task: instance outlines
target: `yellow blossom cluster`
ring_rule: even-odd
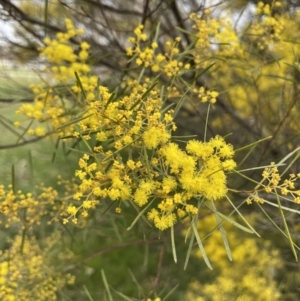
[[[54,88],[47,88],[43,84],[31,86],[36,96],[34,104],[25,104],[18,111],[35,121],[50,123],[54,131],[58,126],[62,128],[60,135],[69,138],[85,140],[90,151],[79,160],[79,168],[75,174],[80,183],[77,190],[73,192],[73,201],[68,204],[60,215],[66,224],[69,220],[76,224],[79,217],[86,218],[91,208],[95,208],[102,198],[117,202],[117,213],[121,213],[121,202],[128,201],[140,207],[149,206],[147,217],[159,230],[165,230],[187,216],[191,218],[198,213],[197,203],[201,198],[217,200],[225,196],[227,191],[226,172],[234,169],[236,165],[232,158],[234,154],[233,147],[218,136],[207,142],[195,140],[189,141],[184,150],[172,140],[172,132],[176,130],[176,125],[173,119],[175,110],[166,106],[165,99],[174,92],[178,93],[176,85],[167,87],[165,95],[159,87],[157,82],[149,79],[127,80],[122,96],[117,96],[106,87],[99,85],[97,77],[88,74],[89,70],[83,67],[88,56],[88,45],[84,42],[80,44],[80,50],[78,56],[73,50],[69,40],[82,32],[75,29],[70,20],[66,20],[67,32],[58,34],[55,40],[45,39],[46,46],[41,53],[52,65],[51,72],[60,83],[64,84],[77,72],[77,84],[71,86],[69,93],[75,93],[76,104],[83,113],[77,114],[76,119],[72,122],[73,113],[67,114],[68,105]],[[127,53],[136,56],[137,65],[153,68],[158,63],[158,70],[169,77],[177,75],[182,68],[190,68],[178,60],[180,38],[165,43],[166,53],[154,53],[158,43],[153,42],[150,48],[142,48],[142,42],[147,41],[147,36],[143,31],[143,26],[138,26],[134,32],[136,37],[129,40],[135,45]],[[214,103],[219,93],[201,88],[197,92],[202,102]]]
[[[283,195],[291,195],[293,198],[295,203],[300,204],[300,190],[296,190],[295,183],[296,181],[300,179],[300,174],[299,172],[296,176],[295,174],[290,174],[288,179],[283,180],[282,184],[281,182],[281,177],[279,173],[278,168],[274,166],[275,167],[269,167],[264,170],[263,175],[264,180],[268,182],[265,186],[265,191],[269,193],[278,189],[281,193]]]
[[[272,14],[273,7],[278,7],[282,4],[278,1],[273,2],[271,5],[260,1],[257,5],[256,10],[256,18],[253,23],[250,29],[249,34],[253,37],[253,41],[256,42],[258,47],[262,50],[266,48],[272,49],[274,47],[274,43],[281,41],[281,34],[284,29],[285,21],[284,22],[285,17]]]
[[[12,240],[10,240],[11,247],[0,252],[0,299],[3,301],[26,301],[30,300],[41,301],[58,300],[58,292],[62,290],[65,286],[74,284],[75,278],[72,274],[60,272],[57,267],[61,266],[56,264],[56,269],[51,262],[53,259],[53,253],[51,256],[51,251],[60,238],[60,234],[56,231],[55,235],[50,236],[47,240],[44,249],[41,249],[36,239],[32,236],[19,234]],[[73,256],[71,253],[65,251],[57,256],[64,259],[64,266]]]
[[[65,110],[63,104],[59,105],[60,101],[62,101],[52,88],[48,87],[48,88],[43,84],[37,84],[39,85],[32,84],[31,87],[33,89],[35,96],[33,103],[26,103],[20,106],[20,107],[16,112],[17,115],[23,115],[27,117],[27,120],[22,121],[22,123],[18,121],[14,125],[19,128],[21,124],[26,122],[30,120],[29,126],[24,127],[26,133],[30,135],[34,135],[42,137],[46,135],[49,131],[49,123],[53,130],[60,125],[65,123],[70,120],[69,116],[64,115]],[[38,121],[38,126],[33,125],[33,121]]]
[[[271,15],[274,8],[278,8],[283,6],[284,5],[283,2],[285,1],[280,1],[281,0],[277,1],[272,1],[272,3],[271,4],[267,3],[262,2],[264,1],[260,1],[257,3],[256,10],[256,14],[259,15],[264,15],[269,16]]]
[[[165,124],[161,121],[160,114],[156,114],[156,109],[160,111],[160,104],[152,98],[157,94],[149,93],[147,98],[141,103],[135,114],[129,114],[130,119],[126,121],[126,116],[122,114],[118,124],[108,123],[108,130],[103,127],[100,133],[106,133],[106,141],[110,141],[116,151],[106,151],[103,146],[97,147],[93,154],[83,156],[79,161],[80,169],[76,171],[76,175],[81,181],[79,192],[74,195],[75,200],[84,199],[83,204],[78,206],[73,205],[67,209],[75,224],[77,222],[76,215],[81,210],[83,215],[87,216],[88,203],[90,208],[94,207],[97,199],[106,198],[112,201],[118,201],[120,207],[122,201],[130,201],[141,207],[150,204],[158,204],[148,212],[148,218],[159,230],[164,230],[173,226],[177,220],[188,216],[192,217],[198,213],[197,200],[201,198],[216,200],[224,197],[227,191],[225,172],[234,169],[236,165],[232,158],[234,151],[232,145],[226,143],[219,135],[207,142],[192,140],[187,143],[186,150],[180,149],[177,143],[171,142],[171,136],[168,129],[169,123]],[[120,157],[120,148],[128,150],[129,158]],[[130,133],[129,145],[124,144],[124,133],[127,137]],[[137,130],[132,132],[140,118],[144,121],[139,126]],[[119,101],[118,106],[122,105],[123,101]],[[100,114],[98,123],[102,122]],[[105,138],[101,134],[101,142]],[[131,119],[134,115],[138,120]],[[101,107],[96,111],[101,113]],[[115,144],[120,140],[120,146]],[[129,102],[129,107],[133,105]]]
[[[220,28],[223,24],[222,21],[220,21],[210,16],[210,12],[211,11],[207,10],[204,17],[198,14],[194,13],[190,14],[190,19],[194,21],[193,30],[194,28],[196,30],[197,40],[196,48],[197,47],[206,51],[211,46],[212,38],[219,32]]]
[[[264,191],[269,194],[273,193],[274,194],[280,193],[283,196],[291,196],[293,201],[297,204],[300,204],[300,190],[296,188],[296,183],[300,178],[300,172],[296,176],[294,173],[290,174],[288,179],[281,180],[283,179],[279,172],[277,167],[273,161],[270,167],[265,168],[262,174],[263,180],[261,184],[264,188]],[[257,191],[250,195],[246,200],[249,205],[252,201],[263,204],[265,200],[259,196],[259,192]]]
[[[112,201],[118,201],[116,212],[121,213],[121,201],[133,202],[140,207],[148,206],[150,202],[157,205],[149,208],[148,217],[159,230],[164,230],[174,225],[178,218],[182,219],[186,216],[193,216],[198,213],[197,200],[202,197],[215,200],[222,198],[227,192],[225,172],[231,170],[235,167],[235,163],[232,159],[234,152],[232,146],[225,143],[224,139],[217,136],[208,142],[190,141],[187,145],[185,150],[180,149],[178,145],[172,141],[172,131],[176,130],[176,126],[173,120],[174,109],[164,109],[165,104],[161,96],[161,91],[156,88],[156,82],[152,82],[146,78],[143,83],[133,79],[127,82],[124,95],[119,98],[109,91],[106,87],[99,85],[96,77],[87,75],[78,70],[78,85],[71,88],[79,99],[83,94],[87,101],[84,107],[86,111],[79,120],[74,121],[68,129],[70,137],[96,141],[95,145],[90,147],[90,153],[83,156],[79,161],[79,169],[75,174],[80,181],[79,190],[74,193],[74,201],[67,206],[63,222],[66,223],[70,220],[76,224],[79,216],[87,218],[89,209],[94,208],[100,200],[106,198]],[[55,50],[60,41],[67,42],[74,32],[73,28],[67,21],[67,28],[72,32],[57,36],[58,43],[47,41],[48,45],[43,53],[52,63],[63,63],[62,54],[55,59]],[[172,76],[179,71],[172,64],[172,57],[178,54],[179,50],[176,46],[181,40],[177,37],[174,43],[166,42],[166,46],[169,50],[167,56],[157,55],[156,58],[162,62],[167,58],[166,62],[163,66],[163,72],[175,72]],[[132,38],[131,42],[136,44],[134,50],[145,67],[153,54],[149,49],[142,52],[138,50],[141,42],[148,38],[142,31],[143,27],[139,26],[135,31],[136,38]],[[208,101],[214,103],[219,93],[212,91],[206,91],[199,89],[199,95],[203,102]],[[173,93],[175,86],[167,89],[167,96]],[[34,87],[36,93],[40,92],[39,87]],[[152,43],[152,49],[157,48],[156,44]],[[75,203],[83,199],[82,204]],[[57,126],[64,125],[58,122]]]
[[[12,185],[5,187],[2,185],[0,185],[0,213],[3,217],[1,219],[0,224],[4,224],[6,228],[7,227],[14,223],[18,223],[31,225],[36,224],[40,224],[41,220],[44,215],[49,215],[49,208],[54,207],[58,196],[58,192],[51,187],[45,187],[43,184],[36,188],[37,192],[36,194],[30,193],[25,193],[20,190],[14,192]],[[57,213],[55,211],[54,215]]]
[[[238,34],[231,21],[227,20],[225,21],[221,21],[223,22],[218,33],[215,34],[214,38],[216,42],[217,46],[217,54],[225,58],[229,58],[242,57],[244,54],[244,48],[241,46]]]
[[[83,34],[83,29],[75,29],[75,28],[70,19],[66,19],[65,22],[67,31],[64,33],[60,32],[56,34],[56,39],[47,38],[44,40],[45,46],[41,52],[41,56],[46,58],[48,62],[53,63],[51,70],[54,73],[55,77],[59,82],[64,83],[68,82],[70,79],[74,78],[74,73],[76,72],[79,74],[86,74],[90,72],[90,66],[86,62],[89,56],[88,51],[90,45],[85,42],[80,43],[80,49],[78,54],[75,54],[74,49],[69,41],[76,36]]]
[[[215,49],[211,46],[213,45],[217,48],[218,42],[215,37],[218,35],[222,37],[221,29],[225,26],[224,20],[220,19],[212,18],[209,10],[207,10],[203,17],[195,13],[190,14],[190,19],[194,21],[194,25],[191,27],[195,30],[194,34],[196,41],[195,47],[192,53],[197,68],[204,68],[210,65],[212,61],[206,59],[211,56],[212,50]],[[227,25],[226,27],[229,33],[229,26]],[[227,40],[226,43],[231,42]]]
[[[214,91],[205,91],[205,89],[204,87],[200,87],[197,91],[197,89],[194,89],[193,93],[198,93],[198,97],[203,103],[210,102],[208,103],[212,104],[216,103],[218,95],[219,95],[218,92]]]
[[[53,187],[48,187],[43,183],[36,185],[33,193],[29,192],[27,193],[21,190],[14,191],[14,187],[11,184],[6,187],[4,185],[0,185],[0,218],[1,216],[0,224],[7,228],[12,226],[20,228],[21,227],[27,227],[31,228],[34,226],[39,226],[42,221],[47,221],[48,225],[55,223],[60,222],[61,218],[68,217],[71,213],[70,209],[72,206],[68,201],[73,198],[73,195],[79,192],[78,184],[75,183],[77,179],[66,180],[59,176],[57,181],[58,189],[54,189]],[[81,206],[86,209],[87,203],[85,203]]]
[[[76,110],[76,105],[80,110],[84,109],[84,101],[77,97],[73,97],[73,103],[66,99],[66,95],[80,92],[81,87],[76,83],[75,72],[81,77],[81,85],[85,92],[87,101],[95,98],[94,91],[98,84],[98,78],[95,76],[88,76],[90,72],[90,66],[87,64],[89,44],[85,42],[79,43],[77,54],[70,41],[83,34],[83,29],[76,29],[69,18],[65,20],[66,32],[58,32],[55,39],[45,38],[44,42],[45,46],[41,50],[40,55],[45,58],[52,65],[45,70],[47,74],[57,81],[51,84],[46,80],[38,84],[32,84],[30,87],[34,95],[34,99],[33,103],[26,103],[21,106],[16,113],[28,117],[22,123],[24,123],[30,120],[30,124],[24,127],[24,132],[30,135],[43,136],[56,130],[58,127],[71,121],[72,117]],[[69,126],[60,131],[60,136],[72,135],[74,128],[72,122]],[[71,84],[71,90],[64,91],[54,86],[58,83],[64,85]],[[21,122],[17,121],[14,126],[21,127]],[[34,121],[39,122],[36,127]]]
[[[245,52],[244,48],[241,44],[239,36],[231,21],[224,17],[216,18],[212,17],[210,10],[206,10],[203,16],[193,13],[190,15],[190,19],[195,23],[192,27],[194,30],[193,34],[191,38],[195,40],[195,47],[191,51],[195,63],[196,69],[202,69],[210,66],[211,64],[218,63],[222,69],[226,62],[213,57],[211,54],[214,53],[219,57],[233,59],[243,57]]]
[[[220,57],[232,59],[236,57],[240,58],[244,58],[246,51],[241,43],[241,39],[231,21],[224,17],[216,18],[212,17],[208,9],[203,16],[192,13],[189,17],[196,23],[192,26],[195,30],[195,34],[197,41],[195,49],[193,53],[196,64],[203,68],[206,59],[211,56],[212,51],[219,55]],[[284,17],[276,15],[272,15],[272,10],[281,6],[280,1],[273,1],[272,4],[266,4],[260,1],[257,5],[256,10],[256,18],[251,24],[247,33],[247,38],[250,38],[261,50],[267,47],[271,49],[274,42],[281,40],[280,36],[284,28],[285,22]],[[212,63],[210,59],[208,63]]]
[[[162,53],[158,51],[158,45],[157,41],[152,42],[149,47],[145,46],[140,42],[146,41],[148,37],[142,30],[144,29],[143,25],[139,25],[134,31],[136,37],[130,37],[128,41],[134,45],[126,49],[127,55],[136,57],[135,61],[138,66],[143,66],[150,69],[154,72],[161,72],[169,77],[173,77],[177,75],[181,70],[187,70],[190,68],[190,64],[186,63],[185,65],[178,57],[179,51],[178,45],[181,40],[180,37],[175,38],[174,41],[166,41],[165,44],[166,52]]]

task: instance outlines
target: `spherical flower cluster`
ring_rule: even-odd
[[[214,91],[205,91],[205,89],[204,87],[200,87],[197,91],[197,89],[194,90],[195,93],[198,93],[198,97],[203,103],[208,102],[211,104],[212,104],[216,103],[218,95],[219,95],[218,92]]]

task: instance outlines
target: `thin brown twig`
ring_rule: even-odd
[[[25,145],[33,143],[43,139],[48,136],[52,134],[53,133],[47,133],[46,135],[39,137],[33,138],[35,139],[25,141],[20,143],[14,144],[0,145],[0,150],[7,149],[15,148]]]
[[[157,273],[155,279],[154,278],[152,289],[150,293],[154,293],[155,292],[157,287],[159,283],[160,278],[162,269],[163,259],[165,251],[165,248],[163,244],[160,249],[159,258],[157,268]]]

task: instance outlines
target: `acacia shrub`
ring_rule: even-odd
[[[299,191],[297,187],[298,173],[292,173],[287,177],[277,169],[290,158],[296,159],[297,149],[289,153],[277,164],[273,163],[264,167],[255,166],[262,174],[259,180],[252,179],[245,174],[253,169],[240,170],[234,157],[235,151],[233,145],[227,142],[224,137],[209,132],[208,118],[225,87],[215,84],[213,89],[198,85],[199,76],[211,83],[219,76],[221,83],[224,76],[218,72],[228,57],[243,62],[246,50],[241,48],[243,41],[232,29],[232,25],[226,20],[213,18],[207,9],[202,17],[192,14],[191,19],[195,25],[195,31],[190,34],[194,41],[185,51],[180,50],[181,36],[165,41],[159,39],[159,26],[149,35],[146,28],[140,24],[135,30],[126,51],[132,66],[114,91],[101,83],[101,79],[93,75],[89,60],[89,44],[82,40],[83,30],[75,28],[71,20],[66,19],[66,31],[57,34],[56,39],[46,38],[41,54],[50,63],[46,70],[56,83],[44,81],[31,86],[35,101],[20,106],[17,113],[25,116],[30,122],[30,126],[23,126],[22,122],[15,122],[15,126],[20,129],[22,136],[49,137],[63,141],[74,149],[80,143],[85,145],[85,149],[78,149],[82,154],[74,179],[58,179],[59,190],[52,187],[39,186],[40,193],[16,191],[14,183],[6,188],[1,185],[1,209],[4,227],[17,226],[22,236],[21,252],[27,239],[27,232],[34,236],[43,222],[48,231],[56,224],[58,228],[79,229],[98,224],[101,216],[98,212],[107,211],[106,205],[113,206],[115,213],[108,211],[111,216],[132,210],[135,214],[130,222],[125,220],[122,229],[137,227],[145,236],[156,227],[159,231],[170,230],[173,259],[177,261],[177,247],[175,243],[175,224],[182,223],[187,229],[189,245],[186,258],[186,264],[196,243],[207,266],[212,268],[211,260],[220,264],[209,251],[204,238],[211,231],[199,232],[197,226],[205,223],[205,219],[200,219],[202,213],[209,210],[211,216],[215,215],[227,256],[232,257],[227,236],[223,224],[228,223],[253,234],[257,233],[238,208],[243,204],[256,204],[272,220],[263,208],[268,204],[278,208],[284,225],[284,234],[296,258],[296,251],[283,210],[299,213],[293,203],[299,203]],[[198,109],[200,103],[207,105],[207,117],[203,127],[203,138],[176,135],[176,118],[181,110],[188,112]],[[234,173],[251,182],[252,188],[246,191],[235,188],[230,180]],[[9,300],[18,296],[17,284],[4,296]],[[268,19],[267,8],[257,20],[263,23]],[[230,216],[236,212],[242,221],[237,222]],[[150,290],[145,296],[156,297],[156,292]],[[211,48],[211,43],[219,43],[219,47]],[[258,145],[260,141],[254,141],[250,148]],[[269,281],[270,289],[274,288],[274,281]],[[78,43],[74,48],[71,41],[75,39]],[[163,52],[159,47],[159,42],[164,44]],[[243,99],[245,109],[248,103]],[[261,281],[266,284],[264,276]],[[283,206],[282,201],[289,205]],[[273,265],[277,268],[277,261]],[[47,296],[40,300],[47,300]]]

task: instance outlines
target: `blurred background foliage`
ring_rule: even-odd
[[[35,140],[32,144],[27,136],[23,142],[13,128],[13,123],[16,119],[14,112],[21,104],[32,101],[34,96],[28,87],[30,83],[39,81],[45,61],[38,56],[45,37],[55,37],[56,33],[64,31],[64,18],[71,18],[76,28],[86,29],[82,38],[91,45],[89,62],[95,74],[101,77],[102,84],[112,88],[124,78],[134,79],[139,75],[133,61],[129,62],[125,49],[130,45],[128,39],[137,25],[143,24],[147,32],[153,36],[159,21],[160,29],[158,42],[160,51],[167,51],[165,42],[180,36],[179,50],[183,52],[193,47],[190,33],[193,29],[189,16],[193,12],[200,16],[199,22],[205,19],[207,28],[213,28],[213,17],[221,23],[212,37],[210,46],[202,49],[201,43],[188,53],[185,60],[193,66],[194,73],[183,79],[197,90],[202,86],[220,92],[217,101],[209,115],[208,138],[218,134],[224,136],[237,148],[272,135],[270,140],[256,146],[240,167],[245,168],[269,164],[272,160],[277,161],[299,146],[299,89],[300,79],[299,50],[300,1],[264,1],[263,7],[258,1],[233,0],[215,1],[187,0],[149,0],[117,1],[85,0],[20,1],[0,0],[0,19],[13,28],[13,34],[3,35],[1,49],[3,62],[0,68],[0,162],[1,170],[0,179],[2,184],[11,184],[11,169],[14,165],[16,186],[31,192],[36,183],[43,181],[50,186],[57,187],[57,175],[61,174],[65,178],[72,178],[80,154],[70,156],[68,150],[73,146],[48,138]],[[59,225],[55,230],[43,222],[36,234],[42,249],[34,249],[31,254],[52,258],[43,247],[49,232],[61,231],[64,250],[72,251],[73,255],[63,259],[62,272],[76,274],[76,286],[68,286],[58,293],[58,300],[145,300],[159,296],[163,300],[201,300],[300,300],[299,264],[294,260],[287,240],[278,239],[278,231],[271,222],[256,210],[256,204],[241,207],[241,211],[263,238],[255,237],[227,223],[225,229],[232,249],[233,263],[227,257],[220,234],[217,230],[203,241],[205,248],[215,270],[209,271],[198,252],[193,253],[186,271],[182,270],[188,246],[183,243],[186,230],[181,224],[176,229],[178,264],[174,263],[168,233],[147,233],[142,225],[137,224],[130,232],[126,230],[135,216],[128,208],[120,215],[114,214],[108,204],[94,211],[93,222],[78,228]],[[181,113],[177,116],[178,134],[192,134],[203,140],[206,116],[205,106],[191,102],[183,107]],[[288,213],[286,218],[295,243],[299,243],[299,216],[295,213]],[[208,213],[199,217],[199,232],[216,227],[214,215]],[[15,230],[2,228],[0,234],[1,247],[4,253],[8,248],[7,238],[19,235]],[[277,208],[264,208],[279,226],[283,228]],[[238,181],[235,186],[245,191],[249,188],[248,182],[232,177],[231,181]],[[246,195],[232,193],[235,204],[239,205]],[[252,170],[250,177],[261,179],[261,171]],[[238,163],[243,160],[246,152],[238,152],[235,158]],[[299,173],[299,159],[291,167],[291,172]],[[178,82],[176,86],[180,93],[186,89],[186,85]],[[75,38],[71,40],[75,48],[81,43]],[[212,18],[204,12],[207,8],[212,10]],[[80,152],[86,148],[83,143],[77,146]],[[223,207],[224,214],[229,213],[229,208]],[[232,20],[229,25],[223,20]],[[51,284],[61,287],[56,281]],[[168,101],[179,101],[175,97]],[[153,76],[150,70],[146,76]],[[105,285],[107,280],[110,289]]]

